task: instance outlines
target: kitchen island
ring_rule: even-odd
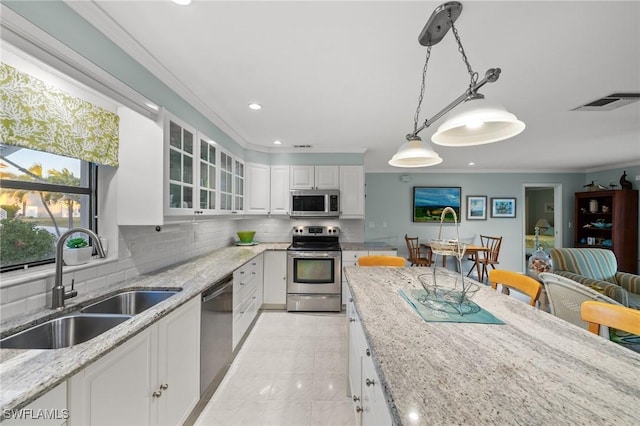
[[[640,424],[640,355],[513,298],[482,285],[473,298],[474,302],[505,323],[499,324],[425,322],[399,294],[399,290],[422,288],[417,276],[432,270],[423,268],[344,267],[345,273],[353,300],[393,422],[398,425],[487,424]]]

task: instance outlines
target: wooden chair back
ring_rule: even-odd
[[[367,256],[360,256],[358,259],[358,266],[383,266],[398,267],[402,267],[406,266],[406,260],[402,257],[397,256],[377,255],[371,255]]]
[[[405,234],[405,239],[407,246],[409,258],[408,259],[412,266],[430,266],[432,262],[431,259],[431,253],[429,249],[428,257],[422,256],[418,237],[409,237]]]
[[[502,237],[495,237],[480,235],[481,245],[489,249],[487,252],[484,252],[484,258],[489,262],[498,264],[498,260],[502,239]]]
[[[542,286],[538,281],[526,275],[520,273],[504,270],[494,269],[489,272],[489,281],[493,289],[497,289],[497,284],[501,284],[505,287],[512,288],[525,294],[530,297],[530,305],[534,307],[541,294]]]
[[[594,301],[586,301],[581,304],[581,318],[588,323],[588,327],[589,331],[595,334],[599,334],[601,325],[607,326],[633,334],[640,335],[640,310],[633,309],[604,302]]]

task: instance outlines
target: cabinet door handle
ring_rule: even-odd
[[[358,396],[354,395],[352,399],[353,399],[354,402],[356,402],[360,401],[360,398]]]
[[[155,391],[152,393],[152,397],[157,398],[161,397],[162,393],[162,391]]]
[[[161,390],[167,390],[168,388],[168,384],[161,384],[160,387]]]
[[[362,407],[360,406],[356,406],[356,412],[359,413],[363,412],[364,411]]]
[[[366,386],[371,386],[375,385],[375,381],[371,379],[368,379],[368,377],[365,381]]]
[[[370,357],[371,356],[371,352],[369,348],[367,348],[366,351],[366,355]]]
[[[357,320],[354,318],[349,318],[349,322],[354,322]]]

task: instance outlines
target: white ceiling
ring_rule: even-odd
[[[412,128],[426,49],[416,41],[432,11],[443,2],[423,1],[195,1],[186,8],[164,0],[151,1],[121,1],[69,2],[72,7],[241,144],[273,152],[292,149],[293,144],[313,146],[296,152],[364,152],[367,171],[402,171],[386,164]],[[615,92],[640,92],[640,1],[585,1],[466,1],[456,24],[471,65],[482,77],[488,68],[501,67],[501,79],[481,89],[486,98],[501,103],[528,125],[524,132],[512,139],[483,146],[459,148],[434,147],[444,160],[440,165],[413,171],[582,171],[640,162],[640,101],[609,112],[570,111],[576,107]],[[434,114],[466,90],[470,79],[456,46],[451,32],[432,50],[420,123]],[[428,140],[443,119],[419,134]],[[260,112],[247,109],[251,101],[264,105]],[[272,144],[276,139],[283,141],[279,148]]]

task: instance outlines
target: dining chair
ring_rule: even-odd
[[[495,265],[500,264],[498,259],[502,240],[502,237],[496,237],[480,235],[481,245],[487,249],[487,251],[478,252],[478,257],[477,261],[482,267],[479,279],[480,282],[484,282],[485,276],[488,276],[488,268],[490,265],[492,269],[495,269]]]
[[[402,267],[406,266],[406,259],[402,257],[397,256],[381,255],[371,255],[367,256],[360,256],[358,259],[358,266],[381,266]]]
[[[540,296],[542,289],[542,285],[535,279],[523,274],[511,271],[496,269],[489,271],[488,279],[495,291],[497,288],[497,284],[501,284],[502,286],[516,290],[530,297],[529,305],[535,306]]]
[[[599,301],[618,306],[623,306],[614,300],[584,285],[565,277],[550,273],[544,272],[537,275],[544,283],[551,314],[574,324],[584,329],[588,329],[588,323],[581,318],[581,306],[584,301]]]
[[[422,251],[420,246],[418,237],[409,237],[405,234],[405,239],[409,255],[408,259],[412,267],[413,266],[431,266],[432,262],[432,253],[430,249],[426,249],[426,256],[422,256]]]
[[[597,301],[585,301],[581,306],[581,318],[588,323],[588,327],[589,331],[595,334],[600,334],[600,326],[603,325],[630,333],[640,335],[640,310],[625,307]]]

